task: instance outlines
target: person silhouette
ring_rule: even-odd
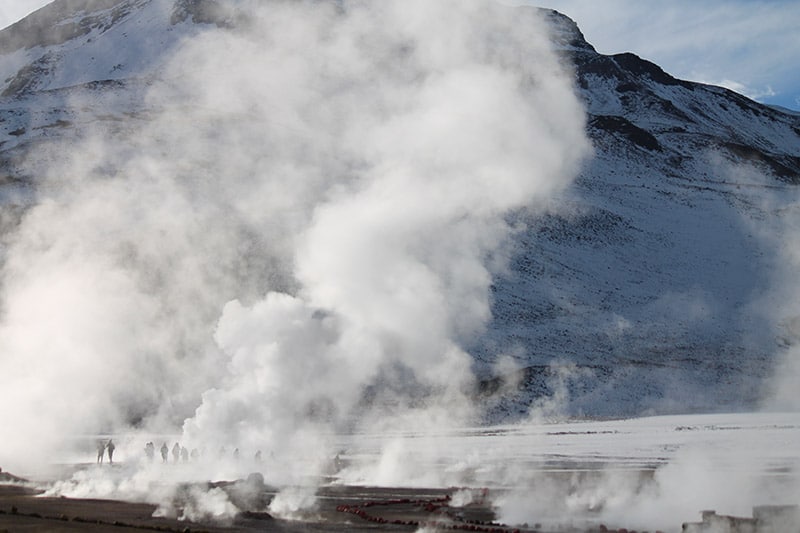
[[[98,440],[97,443],[97,463],[102,464],[106,446],[104,442],[102,440]]]
[[[106,447],[107,449],[110,464],[113,464],[113,454],[115,449],[115,445],[111,439],[109,439],[109,441]]]
[[[176,442],[172,449],[173,461],[173,462],[177,463],[179,461],[180,457],[181,450],[181,446]]]
[[[160,449],[160,452],[162,457],[162,461],[163,463],[167,463],[168,461],[168,457],[169,449],[166,442],[165,441]]]
[[[146,458],[147,456],[148,460],[152,462],[154,459],[155,450],[154,443],[152,442],[147,442],[145,448]]]

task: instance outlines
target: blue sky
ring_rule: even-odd
[[[3,28],[18,20],[34,10],[50,2],[52,0],[0,0],[0,28]]]
[[[557,9],[577,21],[587,39],[600,53],[632,52],[657,64],[671,74],[679,78],[725,86],[762,102],[800,110],[800,0],[544,0],[510,0]],[[0,0],[0,27],[7,26],[51,0]]]

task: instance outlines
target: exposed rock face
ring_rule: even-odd
[[[187,20],[197,24],[213,24],[220,27],[232,27],[235,23],[235,19],[241,19],[244,15],[240,12],[230,8],[217,0],[176,0],[170,20],[172,24],[176,24],[187,21]]]

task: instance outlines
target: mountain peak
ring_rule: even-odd
[[[595,157],[588,161],[556,213],[521,219],[509,270],[494,280],[492,321],[484,338],[468,348],[484,377],[494,372],[497,354],[512,354],[521,369],[521,404],[543,391],[550,361],[566,360],[588,369],[596,379],[580,381],[581,395],[574,403],[586,414],[616,415],[641,411],[692,408],[702,395],[718,408],[755,400],[754,381],[768,373],[778,334],[766,326],[754,335],[752,324],[763,324],[753,305],[774,277],[767,260],[777,252],[759,237],[781,226],[768,206],[775,191],[791,191],[800,180],[800,117],[761,105],[726,89],[678,80],[656,65],[631,53],[601,55],[585,39],[576,22],[556,11],[524,7],[520,13],[541,15],[550,26],[553,48],[575,77],[574,90],[585,104],[585,128],[595,147]],[[57,0],[0,33],[0,161],[6,184],[36,184],[30,168],[16,162],[36,160],[39,147],[56,139],[68,146],[80,135],[79,128],[124,130],[154,119],[160,111],[148,106],[149,82],[173,51],[205,23],[227,28],[235,13],[222,8],[238,3],[213,0]],[[230,266],[262,290],[262,264],[249,257],[235,257]],[[658,403],[679,380],[688,392],[704,392],[672,405]],[[264,247],[256,230],[243,225],[235,231],[255,236],[241,249],[252,255]],[[66,104],[74,92],[92,104],[78,110]],[[181,134],[194,143],[194,117],[188,118]],[[237,130],[247,121],[249,108],[230,120]],[[514,404],[498,402],[499,409],[515,410]],[[280,71],[269,82],[283,84]],[[271,139],[257,149],[269,153]],[[514,21],[524,25],[530,18],[514,16]],[[220,76],[221,69],[209,69],[209,76]],[[221,90],[221,100],[236,96]],[[800,339],[783,331],[781,338]],[[269,108],[279,116],[280,104]],[[214,120],[224,112],[212,109]]]
[[[541,8],[537,8],[544,16],[550,27],[553,41],[557,46],[561,48],[579,51],[595,52],[595,48],[591,44],[587,42],[577,23],[569,17],[555,10]]]

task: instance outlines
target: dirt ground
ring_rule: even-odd
[[[230,524],[199,524],[171,519],[153,517],[154,505],[114,501],[40,497],[36,490],[17,485],[0,485],[0,532],[86,532],[147,530],[152,531],[191,532],[306,532],[415,531],[426,525],[430,530],[455,530],[499,533],[536,531],[493,523],[493,512],[480,501],[458,509],[449,505],[452,491],[444,490],[371,488],[367,487],[329,487],[320,491],[316,510],[303,521],[289,521],[276,519],[265,513],[242,513]]]

